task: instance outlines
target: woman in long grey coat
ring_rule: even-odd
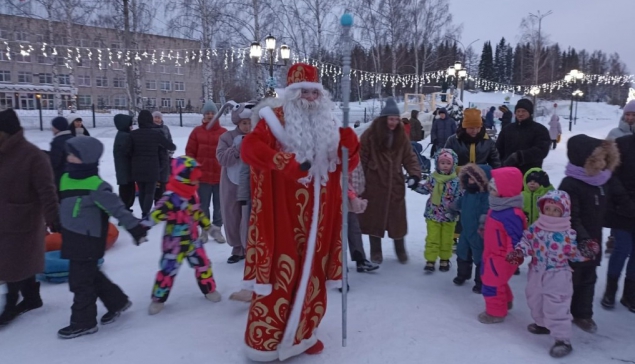
[[[228,258],[227,263],[232,264],[245,259],[245,246],[241,237],[241,225],[243,218],[243,207],[237,197],[241,169],[240,148],[243,138],[251,129],[251,108],[255,105],[252,103],[245,103],[237,104],[231,101],[224,105],[218,115],[222,115],[224,110],[230,107],[233,108],[232,113],[232,122],[237,126],[236,129],[228,131],[220,137],[216,153],[219,164],[222,166],[220,188],[221,206],[221,212],[224,220],[227,242],[232,248],[231,256]]]
[[[46,154],[25,139],[18,117],[12,109],[0,112],[0,187],[0,271],[0,282],[6,282],[8,289],[4,311],[0,315],[0,327],[5,326],[19,315],[42,306],[39,290],[39,285],[34,276],[43,271],[45,247],[44,240],[46,225],[57,227],[59,218],[57,194],[51,165]],[[22,301],[17,303],[21,294]]]
[[[418,183],[421,177],[421,168],[413,151],[409,140],[400,121],[400,113],[394,100],[388,99],[380,117],[374,120],[371,126],[362,136],[360,141],[361,147],[360,157],[366,181],[366,189],[360,197],[367,200],[368,204],[364,213],[359,215],[360,226],[363,234],[369,235],[372,262],[379,264],[383,261],[381,240],[385,233],[394,240],[395,250],[400,262],[405,263],[408,259],[405,247],[404,238],[407,233],[407,221],[405,197],[406,181],[401,168],[405,168],[409,175],[408,181],[414,188]]]
[[[559,117],[556,113],[556,111],[554,107],[554,112],[552,116],[551,117],[549,124],[549,132],[550,138],[552,142],[552,149],[554,149],[555,151],[558,141],[558,137],[562,134],[562,130]]]

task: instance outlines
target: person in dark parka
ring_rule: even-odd
[[[500,105],[499,109],[503,114],[503,116],[499,119],[501,123],[501,130],[502,130],[508,125],[512,124],[513,114],[506,105]]]
[[[619,152],[614,142],[593,138],[583,134],[579,134],[569,139],[567,145],[567,155],[569,160],[565,172],[566,177],[562,181],[558,189],[567,192],[571,199],[571,228],[577,232],[578,249],[582,251],[586,249],[595,253],[596,258],[585,262],[569,263],[573,269],[572,281],[574,290],[571,305],[571,313],[573,317],[573,322],[583,330],[592,333],[597,330],[597,326],[593,319],[593,303],[595,283],[597,279],[596,268],[601,263],[601,250],[599,246],[602,240],[602,228],[609,198],[620,199],[620,191],[615,189],[615,184],[610,183],[612,172],[620,163]]]
[[[166,186],[170,176],[171,167],[171,163],[173,152],[162,149],[160,153],[160,177],[156,187],[154,200],[156,204],[166,190]],[[154,123],[159,131],[172,143],[173,141],[169,128],[164,122],[162,113],[158,111],[154,111],[152,114]]]
[[[114,123],[117,129],[117,133],[114,140],[113,153],[115,168],[117,183],[119,187],[118,193],[120,198],[123,202],[127,210],[132,211],[132,207],[134,203],[136,190],[135,183],[132,179],[131,172],[131,157],[129,153],[131,140],[130,136],[131,128],[133,124],[133,117],[123,114],[117,114],[114,118]]]
[[[635,157],[635,135],[631,134],[615,140],[621,156],[621,163],[613,175],[616,185],[624,188],[624,196],[611,198],[605,220],[605,227],[611,227],[612,234],[615,238],[614,249],[610,257],[607,272],[607,279],[606,290],[601,303],[604,308],[611,309],[615,307],[615,297],[618,290],[618,284],[622,270],[626,266],[623,294],[620,302],[631,312],[635,313]]]
[[[7,290],[4,309],[0,316],[0,327],[6,326],[19,315],[42,306],[40,294],[40,285],[36,280],[35,275],[43,271],[45,250],[44,238],[45,232],[45,223],[57,230],[59,223],[59,205],[52,170],[47,156],[37,147],[26,140],[18,118],[13,109],[0,111],[0,282],[6,282]],[[22,300],[18,303],[21,294]]]
[[[494,118],[494,113],[496,109],[494,106],[492,106],[487,113],[485,119],[485,124],[484,124],[486,129],[492,129],[495,127]]]
[[[157,131],[157,125],[154,124],[152,114],[147,110],[142,110],[138,117],[139,129],[135,130],[130,133],[131,141],[129,154],[131,157],[131,172],[132,180],[137,183],[139,190],[139,201],[142,212],[142,217],[145,218],[151,210],[153,204],[156,185],[160,178],[160,156],[163,148],[169,152],[176,149],[175,145],[166,138],[162,132]]]
[[[73,137],[72,133],[69,129],[69,124],[66,118],[59,116],[52,120],[51,124],[54,137],[50,144],[50,149],[49,156],[53,170],[55,183],[58,191],[61,177],[65,172],[67,162],[66,161],[67,154],[65,149],[66,141]]]
[[[499,168],[501,165],[499,154],[494,141],[490,138],[482,124],[482,119],[479,109],[465,109],[462,125],[458,130],[456,134],[448,138],[444,148],[453,150],[458,155],[458,166],[463,166],[469,163],[484,164],[488,165],[492,168]]]
[[[419,142],[425,138],[425,133],[422,125],[418,118],[419,110],[411,110],[411,117],[409,121],[410,125],[410,142]]]
[[[499,152],[501,161],[505,167],[515,167],[519,169],[523,175],[531,168],[542,168],[542,164],[549,152],[551,144],[551,140],[548,129],[545,126],[534,121],[532,116],[534,109],[533,103],[527,99],[521,99],[516,106],[516,118],[517,122],[504,127],[499,134],[496,142],[496,146]]]
[[[433,120],[433,123],[431,131],[431,142],[432,144],[431,157],[435,154],[437,149],[443,148],[447,141],[449,137],[455,134],[457,129],[457,125],[456,121],[449,116],[445,108],[439,108],[438,111],[438,118]]]

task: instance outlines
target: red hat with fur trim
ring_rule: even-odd
[[[319,80],[319,72],[317,68],[309,64],[301,63],[296,63],[289,68],[287,79],[287,86],[284,90],[307,89],[314,89],[323,90],[323,87]]]

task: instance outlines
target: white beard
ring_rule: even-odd
[[[339,125],[333,114],[333,103],[326,95],[313,102],[309,102],[304,99],[288,100],[283,104],[284,118],[284,128],[288,137],[288,145],[284,146],[285,152],[296,154],[296,160],[300,163],[307,161],[311,162],[310,175],[302,182],[309,183],[314,176],[319,176],[321,184],[325,185],[328,180],[328,174],[336,170],[337,164],[340,163],[338,156],[339,138]]]

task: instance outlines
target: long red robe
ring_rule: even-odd
[[[245,281],[252,283],[255,291],[250,308],[245,336],[248,357],[255,361],[283,360],[302,353],[315,344],[317,339],[314,333],[326,311],[327,281],[338,281],[341,287],[342,266],[341,261],[342,194],[340,181],[341,175],[341,164],[331,173],[325,186],[320,185],[320,178],[316,177],[306,187],[297,180],[307,176],[308,172],[302,172],[292,154],[282,152],[281,140],[286,140],[282,108],[277,108],[267,114],[244,139],[241,149],[242,159],[251,166],[252,198],[252,209],[249,226],[245,268]],[[349,168],[352,172],[359,160],[359,143],[352,129],[341,129],[340,149],[345,145],[350,151]]]

